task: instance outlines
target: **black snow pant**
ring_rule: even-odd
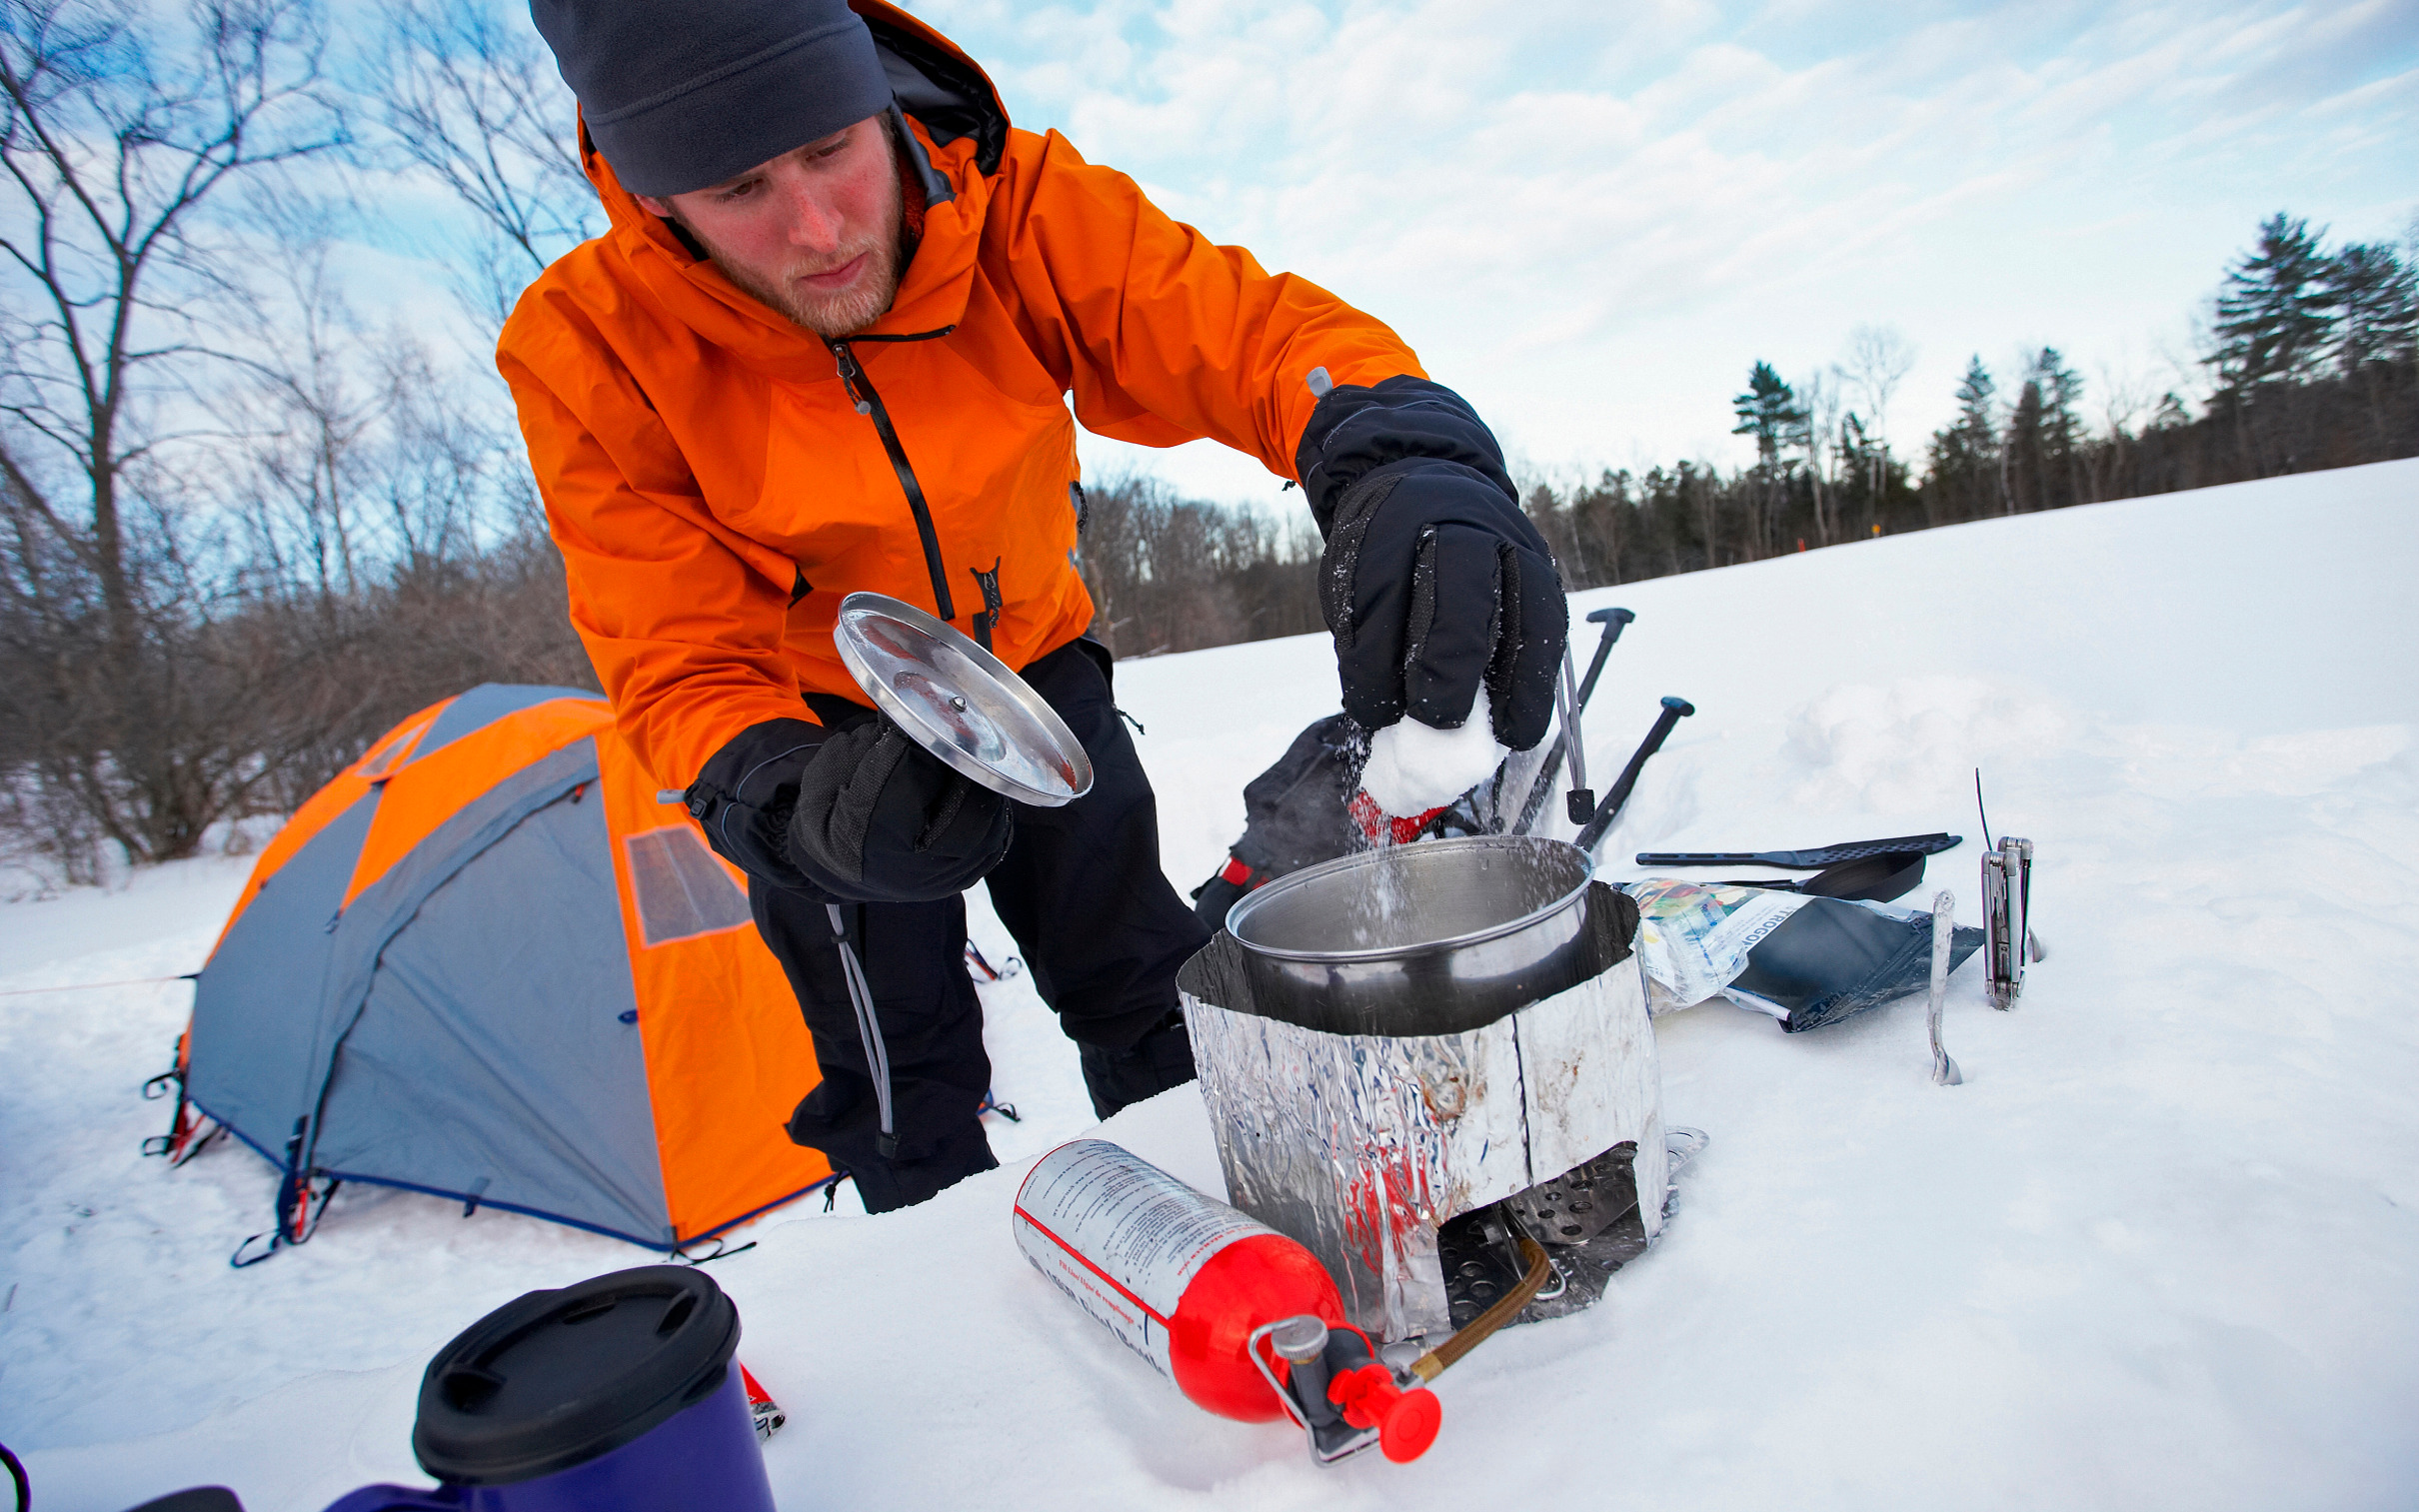
[[[1109,654],[1095,642],[1080,640],[1026,667],[1022,676],[1066,721],[1094,762],[1095,784],[1085,796],[1057,809],[1018,804],[1012,846],[987,881],[996,910],[1017,941],[1039,993],[1083,1049],[1088,1080],[1104,1113],[1102,1065],[1135,1058],[1133,1047],[1168,1040],[1178,969],[1210,936],[1161,870],[1155,796],[1112,697]],[[997,1166],[978,1116],[990,1082],[981,1005],[965,964],[965,902],[842,904],[843,924],[860,954],[889,1054],[897,1144],[895,1158],[878,1149],[878,1101],[825,903],[752,880],[749,897],[758,927],[798,993],[823,1080],[796,1108],[788,1133],[852,1175],[869,1212],[915,1204],[969,1175]],[[863,709],[817,696],[811,700],[826,723]],[[1175,1050],[1144,1051],[1147,1059],[1183,1058],[1181,1081],[1191,1074],[1178,1021]],[[1158,1089],[1146,1067],[1123,1075],[1138,1096]]]

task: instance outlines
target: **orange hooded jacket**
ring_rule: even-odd
[[[630,744],[667,788],[688,785],[723,744],[768,719],[811,719],[802,691],[863,699],[838,657],[831,634],[840,600],[867,589],[932,607],[1019,669],[1082,635],[1094,609],[1075,567],[1080,501],[1075,419],[1098,433],[1156,447],[1211,437],[1292,478],[1296,446],[1316,401],[1307,377],[1321,367],[1338,386],[1425,375],[1404,343],[1383,325],[1298,277],[1266,274],[1242,249],[1219,247],[1159,211],[1124,174],[1087,164],[1063,138],[1012,129],[984,73],[937,32],[879,0],[852,0],[873,29],[909,120],[926,194],[922,237],[890,311],[863,336],[830,345],[744,294],[625,191],[582,132],[584,163],[608,210],[612,229],[561,258],[522,296],[498,347],[569,582],[571,613]],[[862,368],[854,399],[838,368],[851,359]]]

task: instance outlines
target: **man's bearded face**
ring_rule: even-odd
[[[907,259],[898,168],[885,118],[877,115],[710,188],[670,197],[639,196],[644,208],[680,222],[738,288],[806,330],[828,339],[851,336],[869,327],[891,307]]]

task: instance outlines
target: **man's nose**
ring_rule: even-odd
[[[797,249],[813,252],[829,252],[837,250],[843,242],[843,224],[837,208],[823,186],[804,173],[794,172],[777,177],[776,184],[783,196],[787,211],[787,240]]]

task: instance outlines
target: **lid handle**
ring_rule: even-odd
[[[669,1337],[686,1324],[695,1313],[698,1299],[694,1292],[684,1292],[672,1300],[655,1330],[659,1337]]]
[[[475,1412],[492,1400],[505,1384],[504,1378],[490,1370],[475,1365],[459,1364],[448,1368],[441,1379],[441,1389],[449,1405],[459,1412]]]

